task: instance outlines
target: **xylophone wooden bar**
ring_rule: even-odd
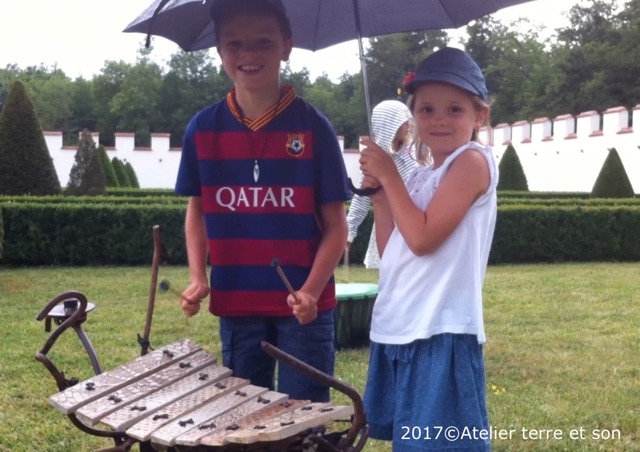
[[[234,377],[229,377],[218,384],[210,385],[184,398],[177,400],[153,416],[148,416],[125,431],[128,435],[142,441],[148,441],[154,432],[165,425],[192,411],[201,407],[208,403],[214,403],[218,398],[241,389],[249,384],[249,380],[241,379]]]
[[[125,407],[109,415],[101,420],[101,423],[117,431],[124,431],[144,418],[153,414],[179,400],[189,396],[195,392],[207,386],[212,385],[231,375],[231,370],[227,368],[214,364],[212,364],[160,390],[152,393],[137,401],[136,405],[146,408],[143,410],[134,410],[133,407]]]
[[[323,429],[326,423],[351,417],[355,410],[350,406],[334,406],[329,403],[311,403],[305,400],[290,400],[288,395],[250,384],[248,380],[231,376],[232,370],[216,364],[216,359],[188,340],[180,341],[66,389],[50,398],[51,404],[64,413],[73,416],[83,425],[91,427],[98,424],[120,434],[128,448],[136,441],[148,441],[156,451],[175,446],[185,451],[191,448],[213,448],[244,447],[249,444],[301,441],[296,435],[309,435],[312,429]]]
[[[113,370],[102,373],[80,384],[75,385],[50,397],[50,403],[65,414],[73,413],[79,408],[109,393],[171,365],[183,358],[202,349],[190,340],[186,339],[169,345],[132,361]]]

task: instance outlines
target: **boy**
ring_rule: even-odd
[[[250,379],[253,384],[274,389],[275,362],[261,350],[260,343],[264,339],[325,373],[332,374],[334,365],[333,332],[333,310],[336,304],[333,271],[339,261],[347,231],[344,203],[350,196],[346,182],[346,172],[335,133],[325,117],[297,96],[291,87],[279,87],[280,62],[288,60],[293,44],[289,21],[281,0],[213,0],[211,9],[222,65],[235,85],[225,99],[196,114],[186,130],[176,192],[189,197],[185,226],[191,285],[182,294],[181,305],[186,315],[193,315],[199,310],[199,301],[210,293],[209,311],[220,318],[223,364],[233,370],[236,376]],[[278,373],[278,390],[298,399],[329,401],[329,388],[287,366],[280,366]],[[297,293],[295,297],[289,293],[272,264],[274,257],[278,259]],[[206,274],[207,253],[211,267],[210,290]]]

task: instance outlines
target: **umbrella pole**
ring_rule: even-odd
[[[369,136],[372,136],[372,130],[371,107],[368,84],[367,72],[361,33],[361,25],[360,20],[358,0],[352,0],[353,3],[355,22],[359,53],[359,57],[361,65],[364,87],[365,101],[367,117],[367,124],[369,132]]]

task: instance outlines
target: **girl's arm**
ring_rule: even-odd
[[[449,236],[458,225],[475,200],[488,189],[490,181],[489,169],[485,158],[480,152],[472,150],[461,153],[450,166],[447,173],[443,178],[426,211],[422,211],[415,206],[397,172],[389,171],[388,166],[378,149],[370,145],[363,153],[361,160],[363,172],[377,179],[383,187],[392,218],[407,244],[415,255],[424,255],[434,252]]]

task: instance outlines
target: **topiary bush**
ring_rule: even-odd
[[[0,116],[0,194],[15,195],[29,194],[35,195],[61,194],[61,188],[53,162],[48,150],[42,129],[36,115],[35,111],[24,86],[20,81],[16,81],[12,86]]]
[[[635,197],[634,191],[623,164],[616,149],[611,147],[607,156],[604,162],[599,174],[595,182],[591,193],[591,197],[596,198],[612,198]]]
[[[137,178],[137,176],[133,167],[130,162],[127,162],[124,167],[130,184],[129,186],[132,188],[140,188],[139,182]]]
[[[105,176],[105,183],[106,187],[118,187],[119,185],[117,177],[112,164],[109,158],[103,145],[97,147],[97,152],[100,158]]]
[[[498,190],[528,191],[528,183],[518,156],[513,146],[509,143],[499,163],[499,179],[497,187]]]
[[[124,164],[121,160],[114,156],[112,160],[112,165],[116,175],[118,181],[119,187],[131,187],[128,175]]]
[[[90,132],[85,128],[81,133],[80,140],[75,157],[75,161],[70,173],[67,189],[67,193],[78,196],[92,196],[101,195],[106,193],[106,177],[103,169],[101,160]]]

